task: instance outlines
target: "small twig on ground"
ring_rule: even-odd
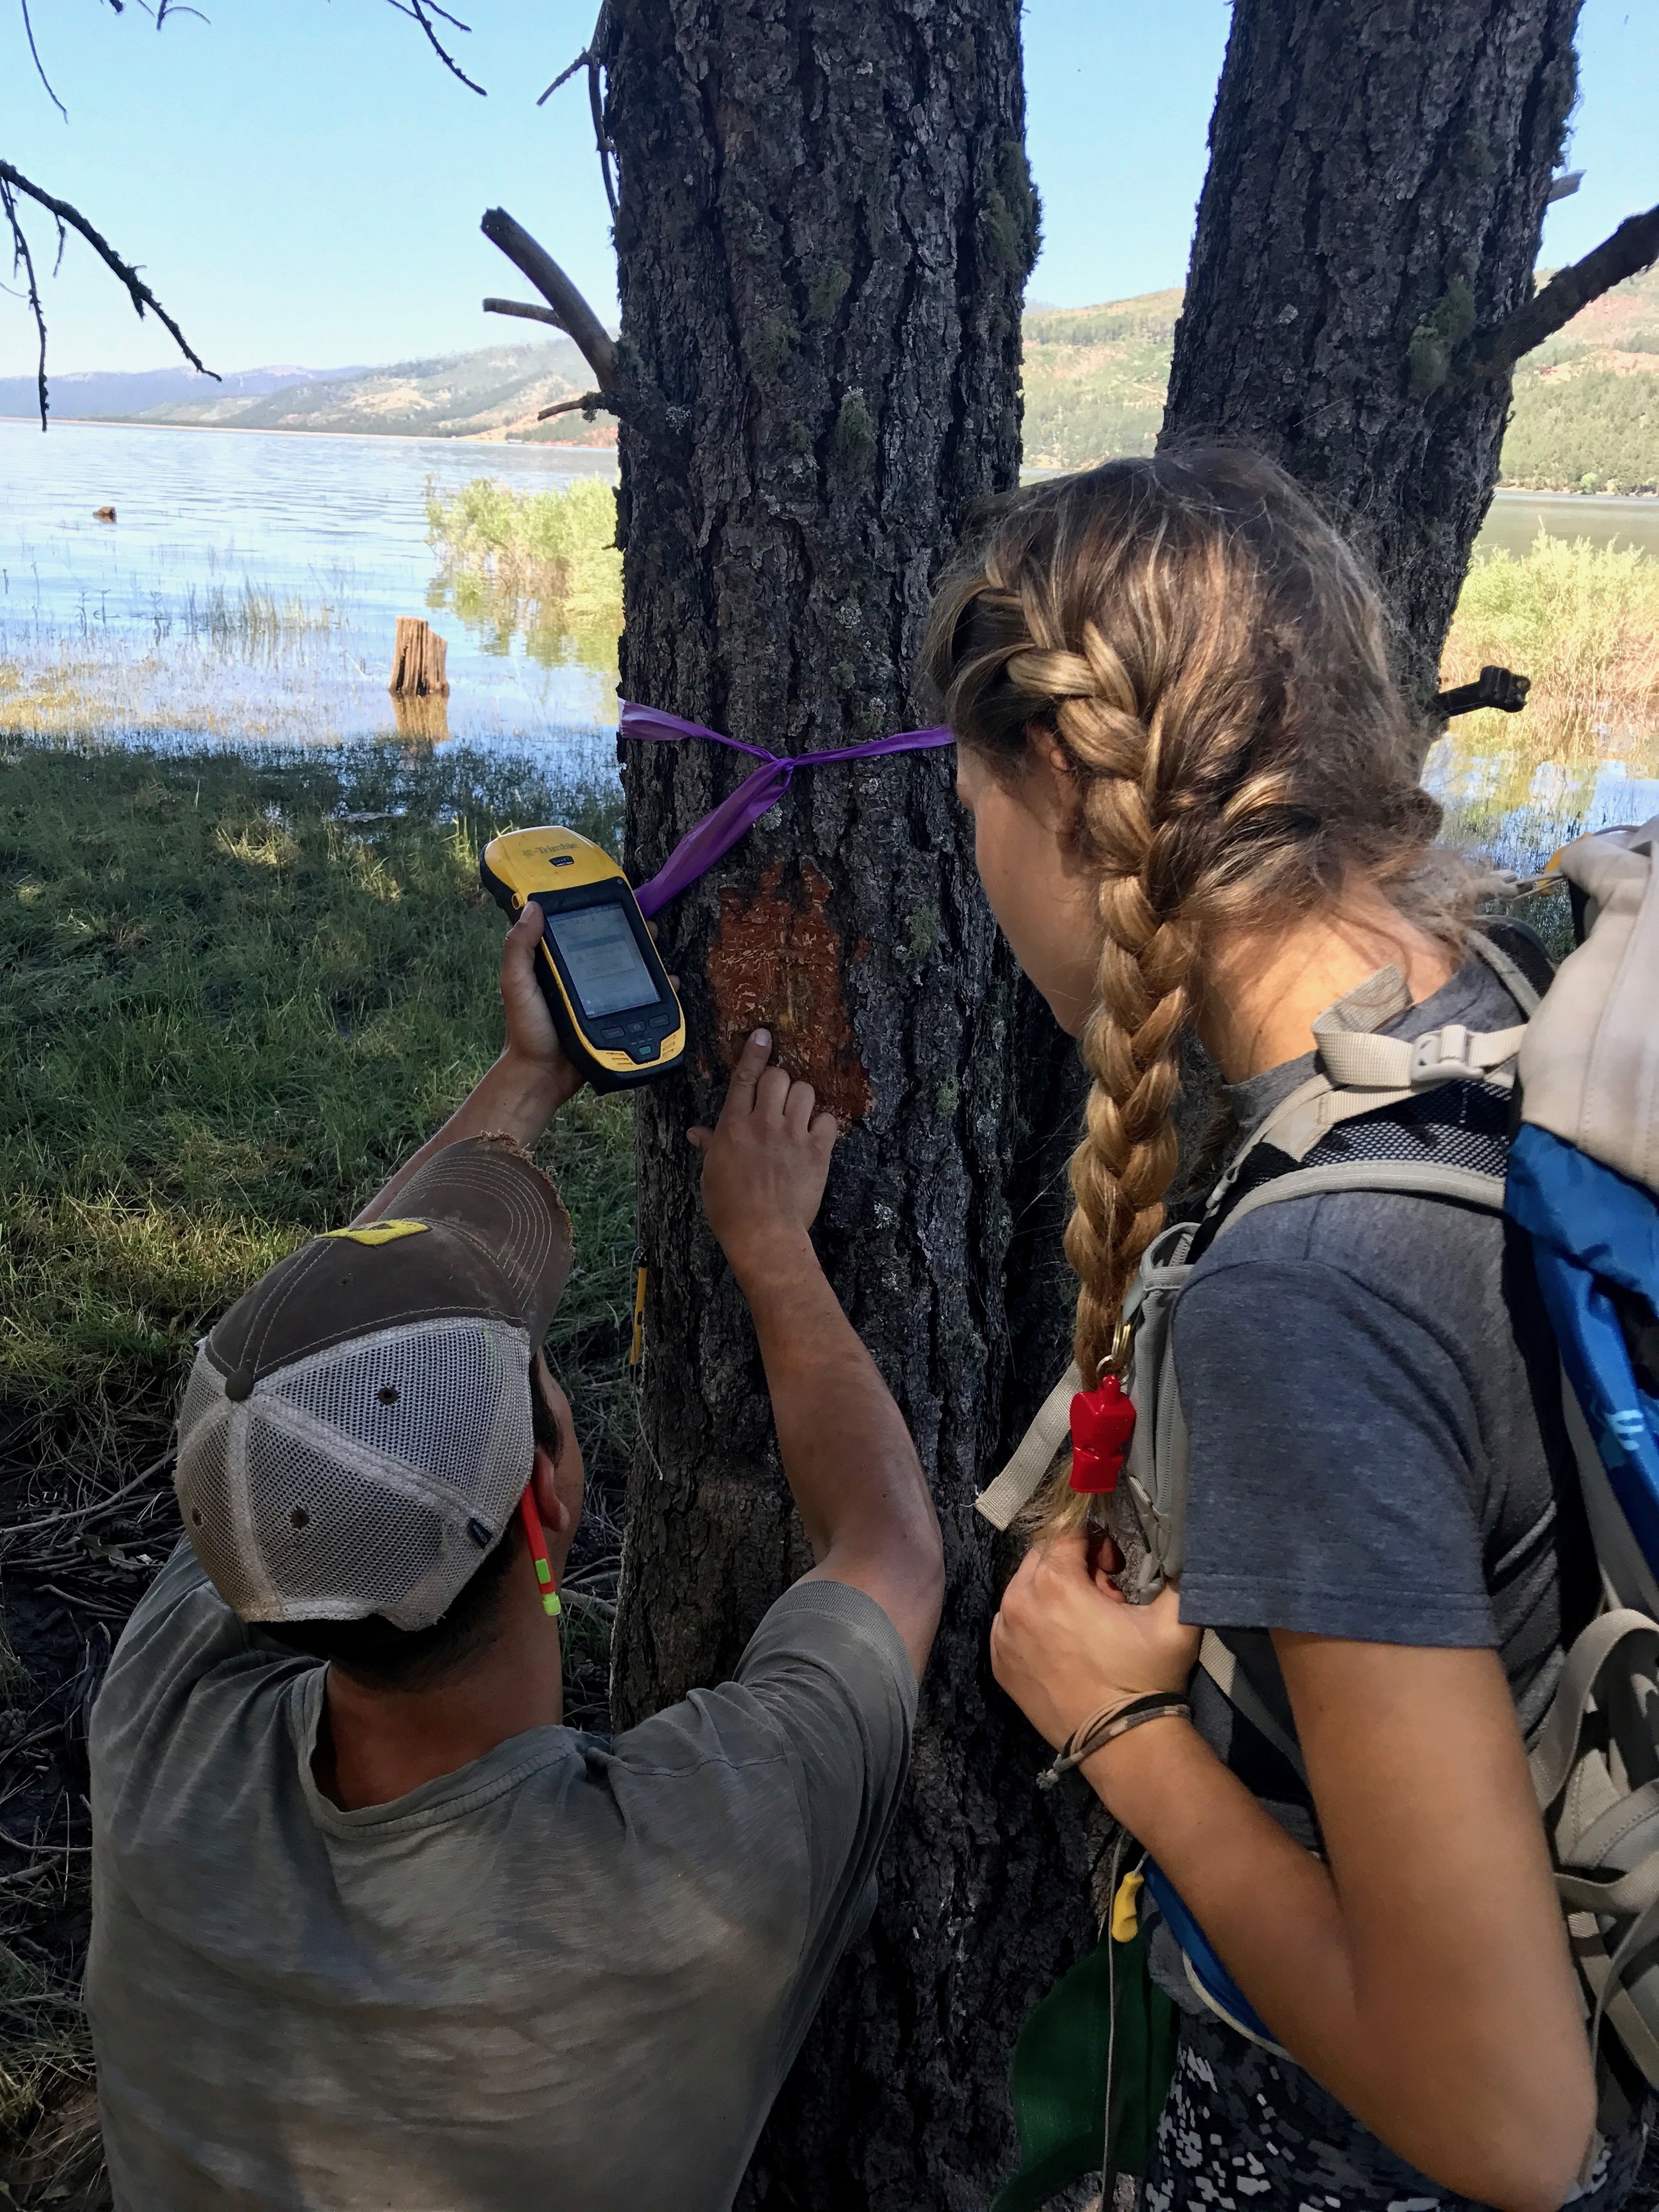
[[[99,1516],[149,1481],[170,1464],[173,1455],[171,1448],[117,1490],[86,1506],[63,1510],[31,1522],[15,1523],[0,1532],[0,1544],[9,1543],[13,1538],[65,1523]]]

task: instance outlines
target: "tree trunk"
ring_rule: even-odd
[[[1426,700],[1473,544],[1495,485],[1511,388],[1508,371],[1480,372],[1474,343],[1529,298],[1547,193],[1576,88],[1574,0],[1237,0],[1216,107],[1183,313],[1177,327],[1162,446],[1218,434],[1248,442],[1279,459],[1316,495],[1376,566],[1397,624],[1397,665],[1415,695]]]
[[[945,754],[811,770],[721,866],[660,916],[665,957],[681,979],[694,1042],[686,1073],[639,1097],[639,1211],[648,1272],[647,1337],[612,1689],[619,1728],[731,1668],[765,1607],[809,1561],[780,1473],[750,1324],[700,1214],[687,1123],[713,1116],[739,1037],[764,1019],[787,1065],[848,1120],[817,1237],[832,1281],[897,1398],[934,1480],[948,1561],[945,1618],[926,1686],[911,1785],[872,1929],[844,1964],[752,2166],[745,2202],[778,2207],[978,2207],[1012,2154],[1006,2061],[1023,2012],[1091,1935],[1081,1813],[1031,1791],[1039,1746],[989,1681],[984,1649],[999,1562],[970,1498],[1061,1355],[1053,1247],[1030,1233],[1050,1126],[1071,1113],[1056,1031],[1019,984],[979,890]],[[619,165],[621,494],[626,695],[784,752],[874,738],[919,719],[908,689],[933,576],[974,500],[1016,481],[1020,293],[1035,246],[1036,208],[1024,164],[1017,0],[627,0],[604,27],[607,125]],[[711,747],[627,749],[628,866],[637,881],[751,763]],[[1028,1066],[1048,1121],[1031,1128],[1019,1092]]]

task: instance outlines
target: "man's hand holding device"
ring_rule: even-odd
[[[480,859],[480,874],[485,888],[515,921],[524,918],[532,902],[541,915],[534,971],[564,1053],[579,1073],[600,1091],[638,1085],[667,1071],[683,1058],[685,1044],[684,1015],[623,869],[601,848],[566,828],[549,826],[507,833],[489,842]]]

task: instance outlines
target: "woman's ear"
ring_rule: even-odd
[[[1021,795],[1028,807],[1059,837],[1063,849],[1069,848],[1076,836],[1082,814],[1082,797],[1078,777],[1069,757],[1053,731],[1036,723],[1026,726],[1026,775]]]
[[[1073,780],[1068,757],[1054,732],[1040,723],[1030,723],[1024,727],[1028,752],[1032,759],[1044,763],[1050,772],[1069,786]]]

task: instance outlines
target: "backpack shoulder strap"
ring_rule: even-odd
[[[1278,1751],[1305,1787],[1309,1780],[1297,1741],[1268,1708],[1236,1656],[1215,1630],[1206,1628],[1201,1638],[1198,1663],[1224,1698]]]
[[[1006,1530],[1034,1495],[1042,1478],[1069,1437],[1071,1398],[1081,1389],[1081,1375],[1073,1362],[1044,1401],[1011,1458],[994,1480],[975,1498],[975,1510],[998,1530]]]
[[[1504,1178],[1432,1161],[1374,1159],[1292,1169],[1265,1181],[1249,1191],[1216,1223],[1215,1236],[1262,1206],[1294,1199],[1364,1190],[1450,1200],[1500,1213],[1504,1211]]]

